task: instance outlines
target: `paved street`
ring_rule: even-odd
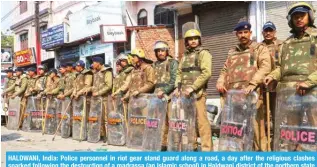
[[[3,126],[1,128],[1,147],[2,145],[1,154],[1,166],[5,166],[5,159],[6,151],[138,151],[140,150],[130,149],[126,147],[122,147],[106,145],[102,142],[96,143],[88,143],[87,141],[79,142],[71,139],[66,139],[59,137],[61,136],[56,136],[54,141],[52,141],[53,135],[44,135],[43,137],[41,133],[30,132],[26,132],[13,130],[9,130]]]

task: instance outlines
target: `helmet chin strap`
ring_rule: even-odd
[[[303,27],[294,27],[295,32],[297,36],[302,36],[308,27],[308,25],[307,25]]]

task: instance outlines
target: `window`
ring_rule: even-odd
[[[145,9],[141,9],[138,14],[138,25],[147,25],[147,11]]]
[[[124,42],[116,43],[115,46],[115,54],[118,55],[121,53],[126,53],[130,50],[131,46],[131,36],[132,32],[129,30],[127,30],[127,42],[123,43]]]
[[[40,27],[40,34],[41,35],[43,31],[47,29],[47,25],[44,25]],[[42,37],[40,35],[40,42],[41,44],[41,41]]]
[[[28,48],[28,33],[27,33],[20,35],[20,45],[21,49],[19,50],[24,50]]]
[[[27,11],[27,1],[20,1],[20,14],[21,14]]]
[[[155,7],[154,12],[154,24],[156,25],[161,24],[166,25],[170,25],[174,24],[174,11],[160,7],[156,6],[158,7]]]

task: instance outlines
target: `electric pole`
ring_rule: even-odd
[[[39,71],[38,66],[41,65],[41,49],[40,38],[41,34],[40,36],[41,31],[40,33],[39,18],[39,1],[35,1],[35,26],[36,32],[35,30],[36,34],[36,59],[37,69],[37,73],[39,73]]]

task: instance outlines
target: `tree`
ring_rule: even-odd
[[[14,42],[14,37],[12,36],[5,35],[2,31],[1,34],[1,47],[11,47],[13,50]]]

